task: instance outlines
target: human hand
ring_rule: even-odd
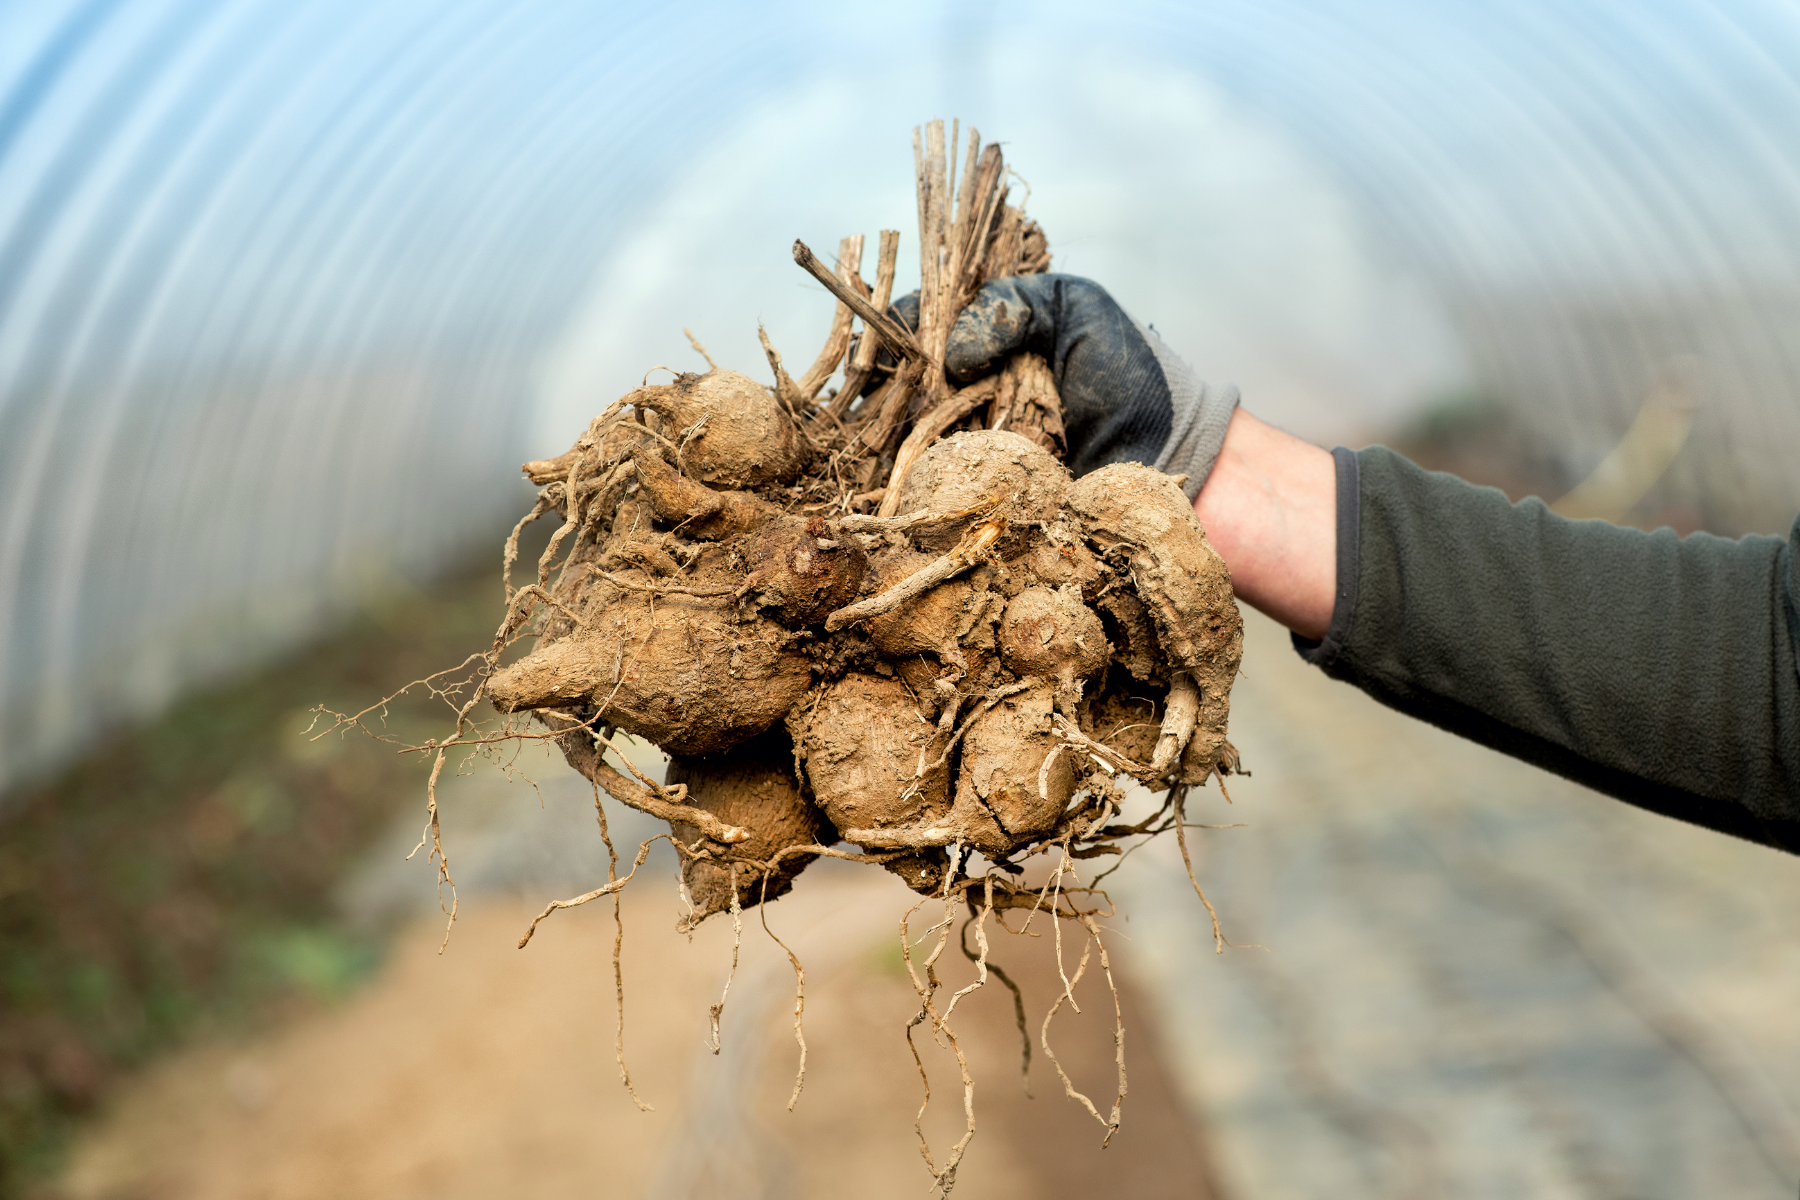
[[[990,373],[1021,349],[1042,354],[1051,365],[1063,406],[1070,469],[1078,475],[1115,461],[1137,461],[1189,476],[1185,486],[1213,545],[1229,565],[1239,597],[1311,639],[1324,637],[1333,613],[1336,578],[1336,486],[1332,455],[1239,411],[1236,387],[1207,385],[1150,330],[1134,322],[1103,288],[1083,278],[1046,274],[997,279],[984,286],[952,327],[946,350],[946,370],[960,383]]]
[[[1089,280],[1057,273],[998,278],[983,286],[952,326],[946,349],[945,370],[956,382],[967,383],[1001,368],[1012,355],[1024,351],[1039,353],[1049,362],[1062,403],[1070,470],[1079,476],[1112,462],[1139,462],[1188,477],[1185,489],[1190,498],[1197,497],[1218,455],[1239,396],[1234,386],[1208,386],[1149,329],[1134,322],[1103,288]]]
[[[1238,410],[1236,387],[1206,385],[1148,329],[1138,326],[1100,286],[1078,277],[1046,274],[996,279],[983,287],[953,325],[947,344],[945,369],[960,383],[991,373],[1020,351],[1040,352],[1051,364],[1062,401],[1070,467],[1078,475],[1115,461],[1139,461],[1189,476],[1185,486],[1211,542],[1230,568],[1237,597],[1314,641],[1326,636],[1336,602],[1338,481],[1332,455]],[[895,300],[890,314],[917,328],[917,293]]]

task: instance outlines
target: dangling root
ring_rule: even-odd
[[[1216,954],[1221,954],[1227,943],[1216,911],[1197,879],[1193,866],[1185,834],[1185,812],[1186,786],[1182,785],[1173,790],[1173,799],[1177,840],[1187,874],[1193,889],[1208,913],[1212,926]]]
[[[623,1036],[625,1008],[625,999],[622,966],[623,923],[621,897],[615,890],[613,911],[615,934],[611,958],[615,982],[616,1023],[615,1028],[615,1054],[623,1085],[640,1111],[654,1111],[653,1107],[639,1097],[632,1082],[625,1058]],[[618,856],[611,838],[598,784],[593,785],[596,816],[600,834],[608,855],[608,883],[617,881]],[[646,850],[640,845],[640,854]]]
[[[1117,989],[1097,922],[1088,914],[1081,914],[1078,918],[1088,933],[1074,976],[1067,975],[1063,963],[1059,922],[1056,926],[1056,953],[1058,968],[1064,982],[1064,989],[1046,1014],[1040,1029],[1040,1042],[1064,1086],[1066,1096],[1079,1102],[1106,1130],[1102,1145],[1107,1145],[1121,1123],[1121,1107],[1127,1091],[1122,1010]],[[1076,1088],[1050,1044],[1048,1033],[1051,1021],[1066,1001],[1077,1014],[1081,1011],[1072,991],[1085,974],[1095,947],[1099,949],[1102,968],[1114,1003],[1115,1015],[1114,1036],[1118,1074],[1118,1090],[1110,1114],[1103,1117],[1090,1099]]]
[[[730,879],[731,895],[729,912],[732,920],[733,940],[731,959],[727,977],[719,1000],[709,1007],[710,1024],[709,1045],[713,1055],[721,1053],[720,1021],[738,965],[742,936],[741,905],[738,893],[738,864],[732,863],[730,867]]]
[[[444,935],[438,951],[440,955],[444,953],[458,913],[458,901],[455,882],[451,875],[447,857],[442,845],[439,811],[436,795],[436,787],[446,756],[446,749],[440,747],[436,753],[427,787],[428,809],[428,820],[419,844],[405,857],[408,862],[429,839],[431,848],[427,860],[435,863],[437,870],[438,904],[442,912],[442,890],[447,883],[451,890],[451,905],[448,911]]]
[[[605,896],[616,894],[628,884],[648,857],[650,847],[658,840],[668,840],[673,844],[677,844],[667,833],[650,839],[642,843],[634,860],[631,871],[622,879],[616,878],[601,887],[577,897],[550,902],[532,921],[527,931],[518,943],[518,948],[523,949],[530,941],[540,923],[557,910],[578,907]]]
[[[1013,1001],[1016,1025],[1021,1039],[1020,1082],[1025,1095],[1032,1097],[1029,1074],[1032,1049],[1022,992],[1017,983],[999,965],[986,960],[987,948],[984,937],[979,961],[976,953],[969,949],[966,937],[969,927],[978,920],[974,915],[964,921],[959,939],[964,956],[980,970],[984,966],[1010,991]],[[991,909],[992,897],[989,884],[987,903],[980,914],[983,920]]]
[[[794,1014],[794,1029],[799,1055],[794,1088],[787,1105],[789,1111],[793,1110],[804,1086],[808,1050],[803,1031],[804,995],[805,975],[803,965],[791,949],[770,929],[767,918],[768,906],[762,902],[759,906],[759,914],[765,932],[787,955],[796,977],[796,998]],[[763,901],[767,899],[768,874],[763,876]]]
[[[933,1175],[939,1196],[947,1196],[954,1186],[957,1168],[976,1130],[974,1110],[974,1081],[955,1031],[947,1023],[948,1011],[939,1014],[935,1004],[935,993],[941,984],[934,968],[947,944],[954,919],[952,882],[963,859],[963,850],[960,844],[952,848],[942,896],[946,916],[923,936],[939,932],[938,942],[924,962],[925,977],[922,981],[913,962],[908,924],[911,915],[927,901],[922,900],[907,910],[900,922],[901,950],[907,971],[921,1003],[920,1011],[906,1024],[906,1035],[924,1086],[924,1098],[915,1117],[915,1132],[920,1144],[921,1153]],[[958,1064],[963,1087],[965,1130],[960,1139],[951,1147],[941,1168],[936,1164],[921,1124],[930,1101],[929,1078],[911,1031],[929,1017],[934,1041],[952,1051]],[[976,983],[953,996],[951,1008],[957,999],[985,983],[985,969]],[[987,909],[992,909],[990,885]]]

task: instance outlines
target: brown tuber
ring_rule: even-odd
[[[588,626],[545,646],[496,675],[488,687],[496,708],[505,711],[599,707],[606,721],[676,754],[706,754],[726,750],[774,725],[806,692],[811,680],[808,660],[785,649],[787,631],[769,620],[741,613],[728,598],[707,598],[602,587],[596,593],[611,594],[612,603],[594,615]]]
[[[1099,946],[1102,894],[1072,881],[1075,860],[1118,854],[1129,839],[1183,830],[1187,789],[1238,770],[1225,730],[1243,634],[1228,575],[1176,481],[1144,465],[1116,463],[1074,480],[1061,460],[1065,431],[1050,364],[1021,354],[992,377],[959,391],[941,369],[949,326],[985,280],[1049,269],[1044,233],[1007,202],[1008,174],[999,149],[972,136],[957,188],[940,122],[916,142],[922,236],[917,333],[889,321],[899,235],[884,231],[873,288],[860,275],[862,238],[845,239],[834,270],[798,243],[795,259],[840,301],[823,354],[796,382],[764,334],[774,387],[721,368],[635,389],[599,415],[564,454],[524,464],[539,499],[506,543],[507,613],[452,737],[434,743],[434,784],[452,746],[551,736],[574,767],[613,797],[669,823],[690,904],[682,927],[784,895],[809,862],[826,855],[881,866],[946,907],[935,952],[907,962],[931,1036],[962,1059],[939,991],[954,901],[974,919],[980,983],[988,977],[985,924],[995,908],[1029,909],[1079,926]],[[664,785],[619,757],[618,731],[655,743],[671,756]],[[514,571],[523,526],[546,517],[560,520],[533,572]],[[645,842],[627,873],[615,861],[604,885],[542,913],[618,893],[650,851]],[[1124,781],[1144,785],[1158,806],[1147,819],[1123,817]],[[1054,869],[1042,892],[1014,880],[1039,851]],[[483,697],[508,718],[490,738],[470,714]],[[969,1129],[942,1166],[928,1157],[941,1195],[951,1184]],[[1065,1087],[1112,1133],[1120,1101],[1106,1117],[1063,1076]],[[446,882],[433,793],[428,839]],[[527,714],[548,732],[532,736],[514,714]],[[521,639],[536,639],[524,656],[507,661]],[[839,369],[845,386],[819,394]]]
[[[998,429],[955,432],[919,452],[903,484],[897,517],[789,513],[771,486],[770,463],[799,461],[790,451],[761,456],[729,439],[796,428],[770,391],[726,371],[627,396],[670,420],[700,420],[693,405],[707,406],[711,459],[696,461],[682,443],[591,429],[572,454],[550,461],[568,480],[630,475],[610,522],[590,504],[532,654],[493,675],[487,691],[503,712],[556,710],[625,730],[682,757],[721,755],[782,724],[792,749],[768,770],[797,771],[826,841],[921,854],[960,845],[998,860],[1082,832],[1117,771],[1156,788],[1203,782],[1218,768],[1242,633],[1227,574],[1174,480],[1140,464],[1114,464],[1074,481],[1054,454],[1030,438]],[[690,865],[691,889],[718,896],[721,860]],[[771,878],[772,895],[785,890],[807,858],[796,856]],[[1152,710],[1120,733],[1108,729],[1140,703]],[[899,869],[933,879],[929,857]],[[751,871],[757,852],[742,847],[733,857]],[[688,472],[708,460],[710,480]],[[633,429],[629,408],[611,419]],[[695,899],[700,917],[719,908]]]
[[[687,786],[687,803],[710,813],[725,823],[748,830],[751,838],[734,846],[734,856],[764,862],[775,860],[782,850],[834,840],[821,812],[801,791],[791,768],[791,744],[782,730],[777,729],[722,754],[699,756],[671,756],[666,782]],[[731,907],[734,874],[738,902],[743,908],[783,895],[791,888],[794,877],[816,856],[794,853],[778,860],[769,874],[709,858],[689,858],[683,862],[683,879],[692,911],[680,922],[685,929]],[[679,822],[671,827],[677,840],[690,847],[700,841],[699,829]]]
[[[646,385],[627,395],[622,402],[661,414],[669,440],[677,446],[680,464],[701,482],[725,489],[783,482],[796,478],[812,458],[810,449],[791,415],[785,412],[770,391],[737,371],[718,369],[702,374],[682,374],[670,385]]]

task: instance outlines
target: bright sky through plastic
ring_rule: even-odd
[[[1263,0],[1092,5],[500,4],[485,0],[45,0],[0,7],[0,647],[0,783],[55,759],[91,731],[289,644],[386,579],[430,573],[519,507],[518,461],[559,448],[590,414],[656,363],[697,365],[679,331],[689,324],[724,361],[755,371],[758,315],[791,361],[811,360],[831,306],[787,260],[796,234],[829,257],[840,234],[897,227],[913,249],[909,129],[930,116],[961,117],[1008,144],[1062,268],[1100,279],[1210,378],[1237,382],[1258,409],[1320,440],[1374,436],[1412,406],[1468,381],[1517,417],[1571,482],[1605,458],[1671,361],[1697,361],[1694,431],[1668,474],[1670,493],[1722,528],[1763,528],[1800,506],[1800,221],[1800,10],[1781,4]]]
[[[1466,367],[1440,307],[1375,239],[1336,180],[1280,130],[1246,112],[1195,77],[1156,66],[1097,65],[1083,70],[1067,46],[1026,41],[971,67],[992,81],[982,137],[1005,141],[1010,165],[1030,183],[1028,209],[1050,233],[1054,269],[1098,279],[1209,378],[1237,383],[1260,414],[1323,442],[1366,438],[1392,426],[1422,401],[1466,384]],[[754,331],[760,318],[787,360],[810,363],[830,322],[833,300],[794,266],[787,248],[798,235],[829,261],[843,233],[866,233],[865,278],[873,279],[875,233],[882,226],[902,231],[898,291],[917,286],[918,252],[907,95],[898,73],[870,80],[832,79],[765,100],[670,180],[668,201],[632,231],[600,266],[583,309],[547,359],[538,435],[545,452],[572,441],[603,401],[636,385],[650,366],[705,369],[680,330],[690,326],[719,361],[761,378],[769,373]],[[853,144],[866,129],[887,131],[858,147],[858,170],[818,170],[821,148]],[[1046,71],[1069,82],[1048,105],[1034,83]]]

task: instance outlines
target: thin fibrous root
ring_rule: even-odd
[[[731,901],[729,911],[732,919],[733,937],[732,955],[727,977],[719,1000],[709,1007],[710,1030],[709,1046],[714,1056],[721,1052],[720,1022],[738,964],[742,938],[741,904],[738,892],[738,863],[729,863],[730,873]]]
[[[972,528],[954,548],[886,591],[833,612],[826,620],[826,630],[834,632],[854,623],[889,612],[974,565],[998,540],[1006,525],[1003,518],[993,518]]]
[[[1121,1123],[1121,1110],[1128,1088],[1124,1043],[1125,1034],[1120,993],[1111,971],[1109,958],[1098,923],[1092,915],[1084,914],[1078,918],[1087,930],[1099,953],[1101,969],[1106,980],[1113,1003],[1115,1020],[1114,1037],[1118,1088],[1110,1114],[1104,1121],[1107,1131],[1102,1143],[1103,1147],[1108,1144]]]
[[[1175,827],[1178,845],[1190,883],[1209,915],[1215,942],[1215,954],[1222,954],[1226,942],[1216,910],[1198,882],[1193,866],[1185,834],[1185,803],[1187,787],[1179,784],[1174,793]]]
[[[678,802],[686,797],[685,785],[657,785],[642,777],[626,756],[607,738],[593,730],[586,730],[584,735],[595,742],[593,759],[581,768],[588,778],[623,803],[672,824],[684,824],[695,827],[706,838],[727,846],[750,840],[750,831],[720,821],[716,816],[699,807]],[[604,752],[611,749],[642,782],[634,782],[605,762]]]
[[[970,984],[953,994],[943,1013],[943,1020],[948,1021],[958,1003],[967,995],[985,986],[988,976],[987,956],[989,951],[989,945],[985,930],[986,919],[994,912],[992,874],[984,878],[984,902],[973,919],[979,952],[974,961],[977,976]],[[967,925],[966,921],[963,929],[966,934]]]
[[[803,1029],[805,969],[794,951],[773,932],[768,923],[767,889],[769,875],[765,873],[762,880],[762,893],[759,899],[759,915],[766,934],[786,953],[796,977],[796,999],[794,1017],[794,1030],[799,1053],[794,1088],[787,1105],[788,1112],[793,1110],[804,1088],[808,1051]]]
[[[314,715],[314,726],[322,716],[333,717],[332,725],[316,732],[310,727],[307,731],[308,741],[316,742],[330,734],[354,726],[379,741],[395,744],[396,739],[369,729],[362,720],[371,713],[380,712],[384,724],[387,707],[416,687],[424,686],[431,695],[447,699],[456,694],[467,681],[466,677],[441,687],[435,682],[447,676],[456,676],[475,663],[489,661],[485,652],[467,655],[461,663],[414,681],[353,714],[340,713],[321,704],[310,710]],[[422,746],[407,749],[426,749]]]
[[[718,364],[690,329],[684,327],[683,332],[692,346],[708,363],[710,369],[717,370]]]
[[[631,1079],[625,1057],[623,1040],[625,1004],[622,964],[623,927],[621,897],[616,890],[613,895],[615,934],[611,955],[615,984],[615,1055],[624,1087],[640,1111],[648,1112],[655,1110],[638,1095]],[[618,854],[612,842],[599,786],[593,783],[596,816],[600,834],[608,856],[608,883],[617,881]],[[640,853],[647,853],[647,845],[640,845]]]
[[[554,510],[554,500],[552,490],[547,487],[540,492],[532,509],[513,527],[504,545],[502,574],[503,594],[509,602],[512,598],[511,571],[518,557],[519,541],[524,529],[547,513]]]
[[[990,961],[985,961],[985,968],[1009,990],[1013,1002],[1016,1026],[1020,1035],[1021,1051],[1020,1081],[1023,1092],[1028,1097],[1032,1096],[1029,1074],[1032,1048],[1022,991],[1019,986],[1002,967]],[[969,949],[966,938],[968,928],[976,920],[973,916],[964,922],[961,939],[961,948],[965,956],[973,963],[977,961],[977,954]],[[992,911],[991,883],[988,889],[989,894],[983,912]],[[982,956],[985,960],[987,950],[984,942]]]
[[[442,844],[439,811],[436,795],[436,788],[447,753],[448,742],[437,749],[427,787],[428,805],[428,821],[419,844],[405,857],[409,860],[429,841],[431,847],[428,860],[435,862],[437,869],[438,902],[442,912],[442,889],[446,883],[451,887],[451,905],[448,911],[444,935],[438,950],[439,955],[444,953],[457,916],[459,904],[456,888]]]
[[[665,834],[648,840],[641,844],[631,870],[625,877],[615,879],[601,887],[577,897],[551,902],[532,921],[527,931],[517,944],[521,950],[529,943],[539,924],[556,910],[577,907],[602,897],[615,894],[628,884],[648,856],[649,848],[658,840],[666,838],[673,843],[675,839]]]
[[[923,936],[937,931],[939,940],[923,963],[925,977],[921,979],[912,957],[908,927],[909,917],[928,901],[922,900],[907,910],[900,922],[901,950],[908,974],[922,1005],[919,1012],[906,1024],[906,1036],[926,1092],[915,1119],[915,1131],[920,1143],[921,1153],[934,1177],[939,1196],[947,1196],[954,1185],[957,1168],[976,1131],[974,1108],[974,1081],[959,1040],[947,1019],[950,1011],[939,1013],[933,997],[942,984],[934,968],[948,943],[954,920],[953,896],[963,890],[952,886],[963,860],[963,848],[959,842],[952,847],[942,895],[946,915]],[[951,1147],[941,1168],[935,1163],[921,1124],[930,1099],[929,1078],[911,1031],[929,1017],[934,1041],[950,1050],[958,1063],[963,1089],[965,1129],[961,1138]],[[957,994],[950,1004],[985,981],[985,969],[980,980]],[[987,910],[992,911],[992,883],[986,883]]]
[[[1126,1090],[1122,1014],[1116,985],[1112,977],[1097,923],[1090,914],[1078,917],[1089,934],[1073,977],[1063,971],[1059,922],[1057,926],[1056,953],[1059,972],[1064,979],[1064,989],[1047,1012],[1041,1025],[1040,1042],[1064,1086],[1066,1096],[1079,1102],[1106,1130],[1102,1145],[1107,1145],[1121,1123],[1120,1111]],[[1119,1090],[1110,1114],[1103,1117],[1092,1101],[1075,1087],[1049,1042],[1048,1031],[1053,1018],[1065,1002],[1079,1014],[1080,1008],[1074,997],[1074,988],[1084,976],[1096,945],[1100,949],[1102,964],[1115,1005],[1115,1042],[1119,1079]]]

